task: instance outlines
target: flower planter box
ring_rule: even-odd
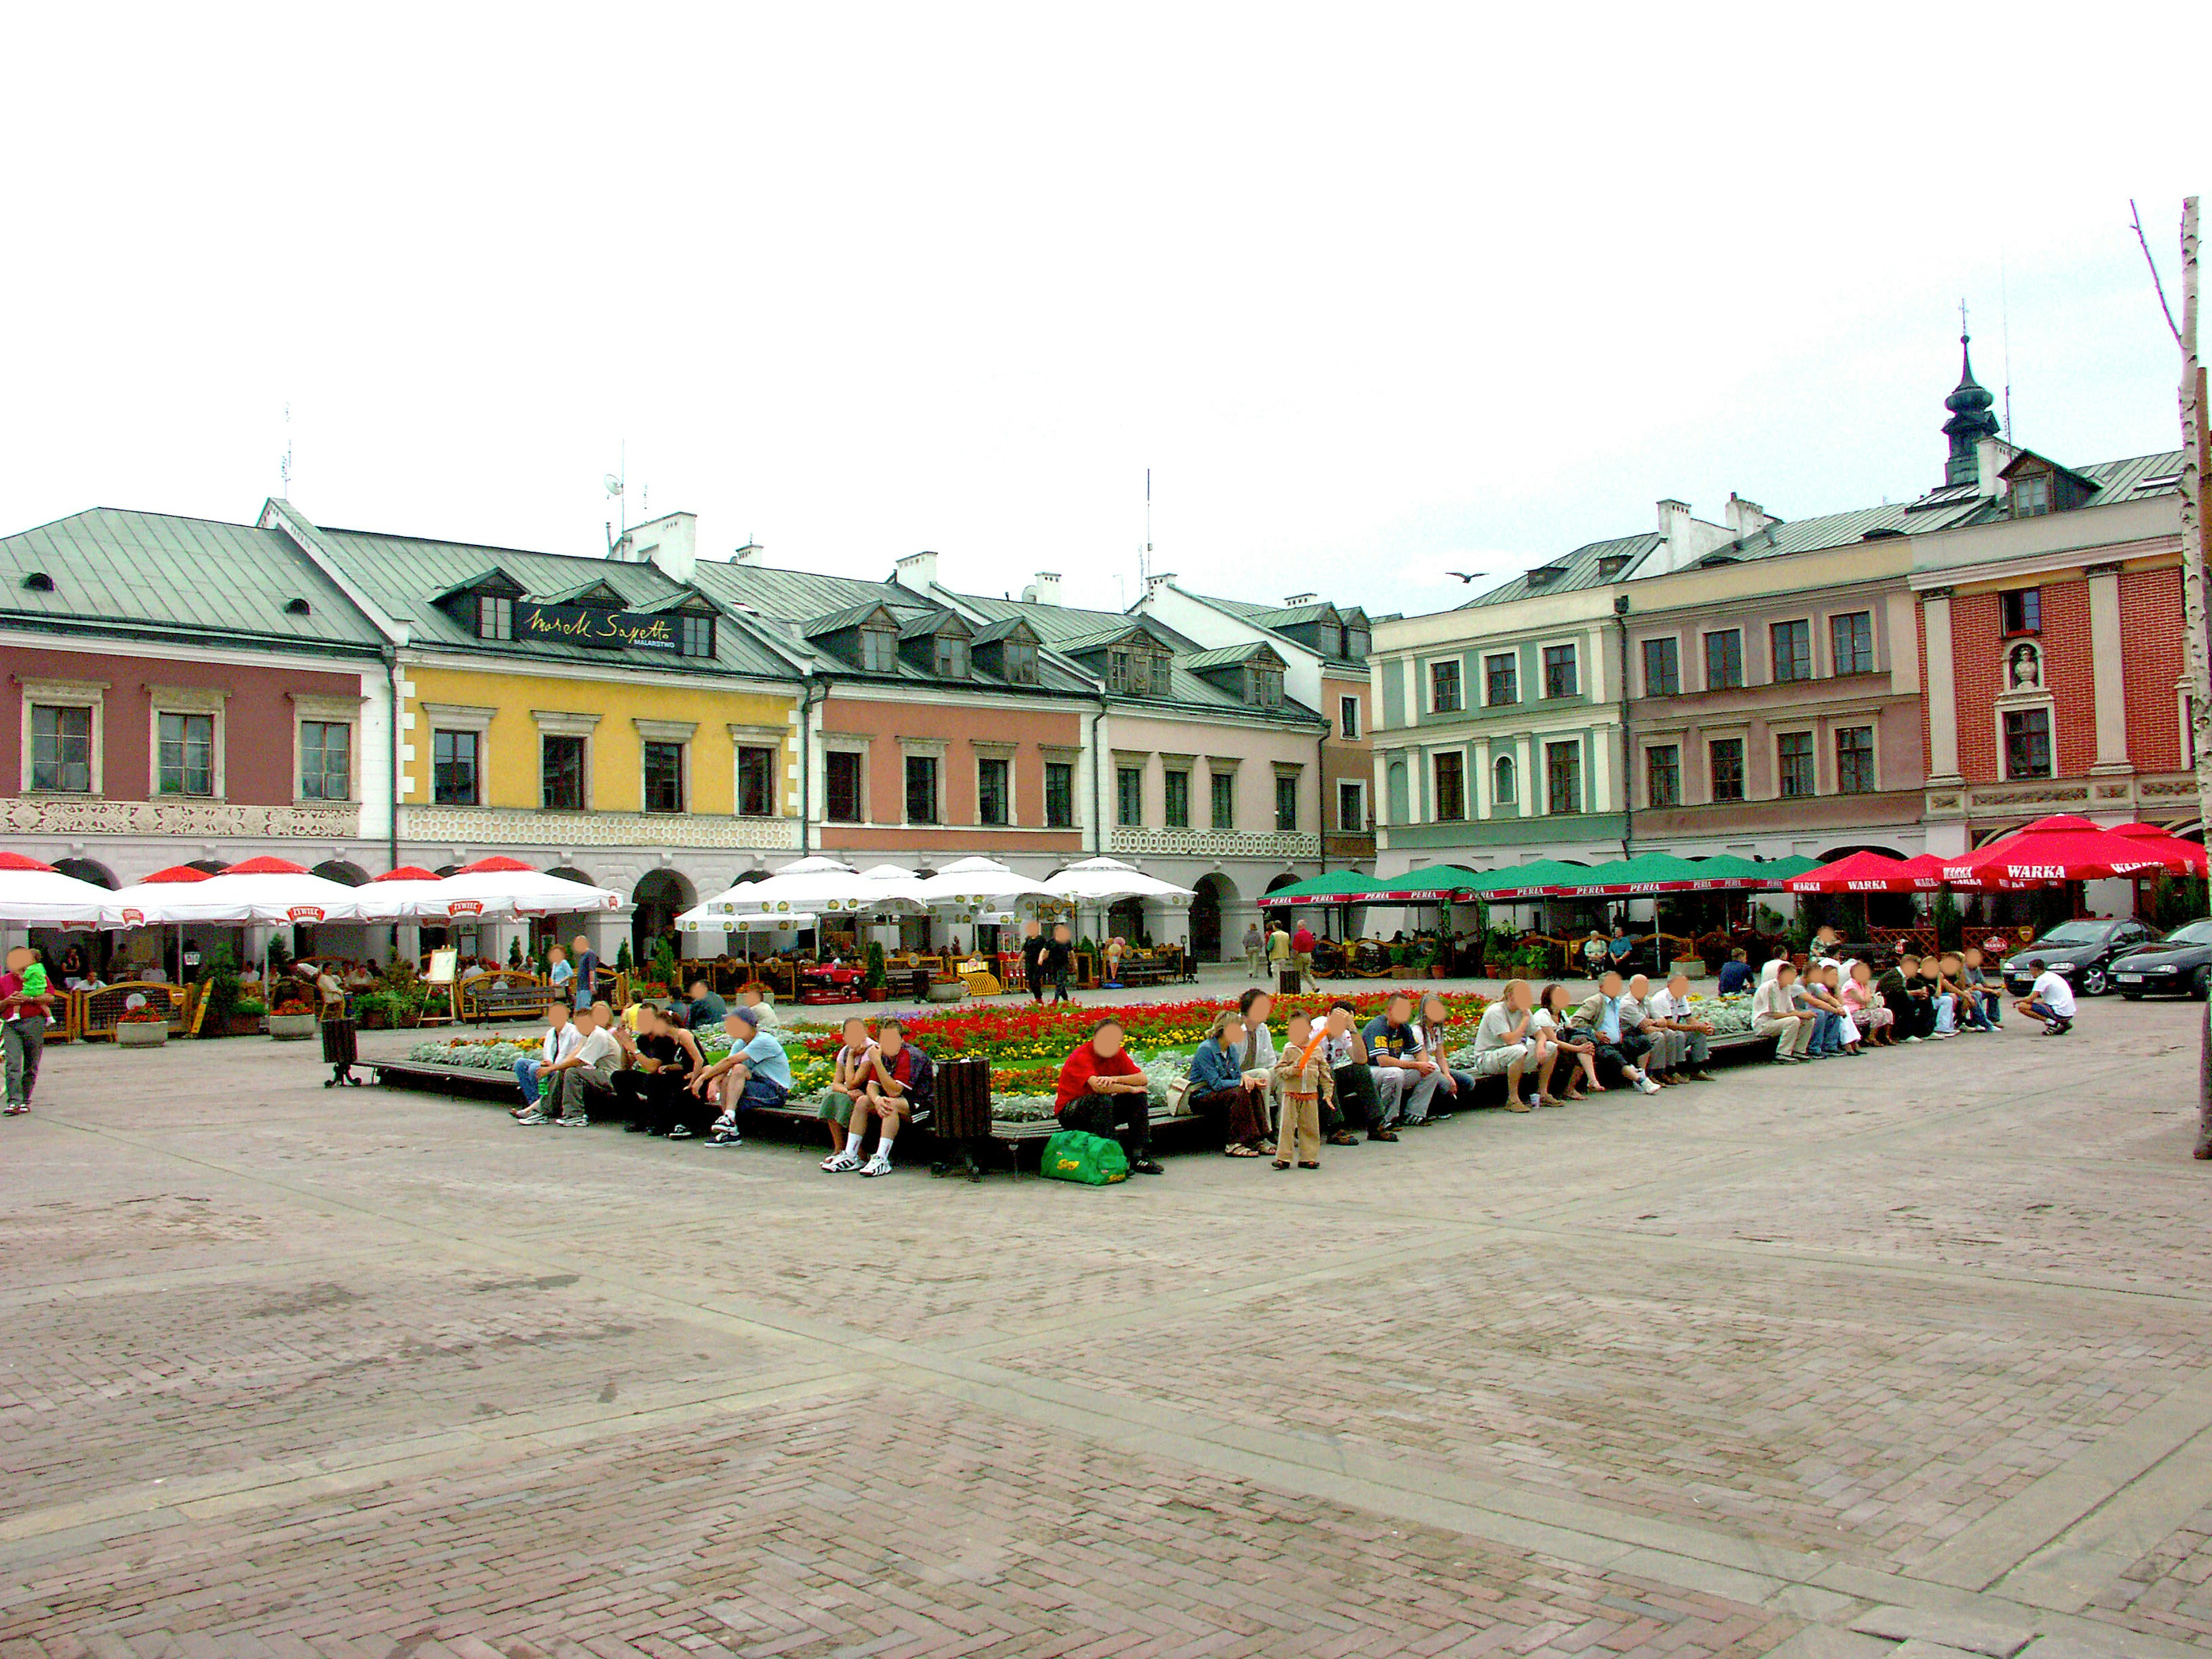
[[[870,1003],[880,1003],[888,1000],[888,987],[863,988],[862,997],[864,1001]]]
[[[230,1015],[220,1030],[210,1034],[230,1036],[250,1036],[260,1034],[264,1015],[248,1013]]]
[[[268,1030],[272,1039],[278,1041],[301,1041],[312,1038],[316,1035],[319,1021],[313,1013],[273,1013],[267,1017]]]
[[[1707,972],[1706,964],[1702,957],[1678,957],[1670,963],[1668,975],[1683,974],[1694,979],[1705,976]]]
[[[927,1000],[933,1003],[953,1003],[963,1000],[967,994],[967,988],[963,982],[955,981],[944,982],[932,981],[927,988]]]
[[[116,1042],[118,1048],[140,1048],[165,1046],[169,1036],[169,1029],[166,1024],[140,1021],[122,1023],[115,1027]]]

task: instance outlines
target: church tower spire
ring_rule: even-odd
[[[1978,473],[1977,447],[1981,438],[1999,436],[1999,423],[1991,412],[1995,398],[1975,380],[1971,363],[1970,336],[1966,331],[1966,307],[1961,301],[1961,379],[1944,404],[1952,415],[1942,428],[1950,444],[1946,469],[1946,485],[1977,483]]]

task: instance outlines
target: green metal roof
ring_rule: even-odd
[[[252,525],[96,507],[0,539],[0,622],[63,632],[122,632],[191,636],[197,640],[280,648],[289,647],[380,649],[382,639],[367,617],[283,533]],[[23,586],[34,572],[52,579],[51,592]],[[305,616],[288,609],[295,599],[307,601]]]
[[[650,565],[317,526],[317,533],[339,565],[386,614],[406,623],[412,647],[532,661],[667,668],[679,663],[684,673],[721,672],[789,679],[795,670],[744,628],[726,619],[715,629],[715,659],[678,658],[666,650],[640,647],[590,647],[555,641],[481,641],[470,626],[434,602],[465,582],[466,574],[496,568],[520,586],[524,596],[551,602],[556,596],[581,593],[602,584],[629,608],[646,610],[690,591]]]
[[[1280,656],[1266,641],[1252,641],[1243,644],[1216,648],[1199,653],[1185,659],[1182,665],[1193,672],[1201,673],[1241,665],[1257,658],[1268,657],[1279,663]]]

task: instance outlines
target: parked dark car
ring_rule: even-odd
[[[2082,995],[2100,995],[2111,989],[2113,958],[2160,938],[2156,931],[2133,920],[2077,919],[2059,925],[2008,957],[2002,965],[2007,990],[2024,995],[2036,977],[2027,964],[2038,957]]]
[[[2113,963],[2112,977],[2123,998],[2133,1000],[2150,994],[2179,994],[2204,999],[2212,980],[2212,918],[2187,923],[2156,943],[2130,951]]]

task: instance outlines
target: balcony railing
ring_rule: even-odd
[[[554,845],[570,847],[646,846],[766,852],[797,850],[799,830],[796,817],[759,817],[681,813],[581,812],[477,806],[403,805],[400,811],[400,839],[413,842],[448,842],[465,845]]]
[[[361,805],[356,802],[268,805],[193,799],[131,800],[82,796],[32,794],[0,800],[0,832],[15,835],[159,836],[192,839],[210,838],[351,840],[360,834]]]
[[[1165,829],[1116,826],[1109,832],[1108,850],[1115,855],[1147,857],[1242,858],[1284,861],[1316,859],[1320,856],[1321,836],[1313,833]]]

